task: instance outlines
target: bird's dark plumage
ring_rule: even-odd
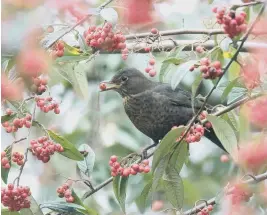
[[[118,92],[123,97],[125,110],[132,123],[143,133],[152,139],[156,143],[160,140],[170,131],[173,126],[186,125],[193,116],[194,114],[192,108],[191,97],[190,93],[179,88],[177,88],[173,91],[170,85],[166,84],[153,82],[148,79],[139,71],[133,68],[126,68],[115,75],[109,83],[107,83],[107,90],[112,89]],[[204,135],[221,148],[224,149],[212,129],[210,132],[206,131]],[[203,103],[199,100],[196,99],[195,104],[195,110],[199,109]]]

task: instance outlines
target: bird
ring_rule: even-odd
[[[122,98],[125,111],[131,121],[137,129],[154,141],[154,144],[146,148],[146,150],[156,146],[171,129],[176,126],[186,125],[191,120],[194,115],[191,99],[191,93],[178,87],[174,91],[168,83],[155,82],[149,79],[140,71],[134,68],[124,68],[112,77],[110,81],[104,81],[99,84],[103,86],[103,91],[107,91],[112,90],[118,92]],[[207,131],[206,130],[204,135],[223,150],[226,151],[214,132],[212,128]],[[203,104],[202,99],[195,98],[194,105],[194,110],[199,110]],[[205,107],[209,107],[208,103]]]

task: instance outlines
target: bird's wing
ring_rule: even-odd
[[[164,97],[170,101],[171,101],[173,105],[177,106],[181,106],[189,108],[192,108],[192,104],[191,93],[180,88],[176,88],[175,90],[172,90],[171,86],[167,84],[161,84],[157,86],[153,89],[153,90],[155,97],[158,94]],[[200,108],[203,103],[203,102],[198,99],[195,99],[194,103],[194,107],[197,109]]]

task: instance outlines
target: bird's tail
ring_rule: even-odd
[[[213,129],[211,128],[209,128],[208,132],[206,129],[205,133],[205,137],[207,138],[223,150],[228,153],[224,147],[223,146],[221,142],[216,135]]]

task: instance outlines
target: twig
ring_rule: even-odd
[[[60,35],[50,44],[45,48],[48,49],[52,47],[56,42],[68,33],[75,29],[78,26],[84,22],[91,16],[93,15],[89,14],[88,14],[74,25],[65,31]],[[99,8],[99,12],[103,9],[114,0],[108,0],[98,7]]]
[[[252,176],[254,177],[252,178],[240,183],[248,184],[253,183],[257,183],[267,179],[267,172],[264,173],[256,176]],[[190,209],[183,213],[183,215],[191,215],[195,214],[199,211],[205,207],[206,207],[206,202],[199,205],[194,207],[195,208]],[[216,204],[216,197],[213,198],[207,201],[208,206],[209,205],[213,205]],[[233,190],[233,188],[231,188],[227,190],[226,194],[230,194]]]
[[[174,35],[172,36],[179,35],[184,35],[188,34],[193,35],[206,35],[210,36],[215,35],[223,35],[226,33],[221,29],[175,29],[173,30],[159,31],[159,34],[162,36],[169,36]],[[152,36],[153,35],[149,32],[145,32],[147,33],[134,34],[130,34],[125,36],[127,40],[137,39],[144,38]],[[254,30],[253,35],[262,35],[267,34],[267,32],[266,30],[263,30],[259,31],[255,31]]]
[[[200,43],[200,41],[198,40],[176,40],[168,39],[170,40],[165,40],[161,41],[161,49],[158,48],[158,42],[155,42],[149,45],[153,51],[154,52],[169,51],[178,46],[181,46],[191,44],[195,47],[201,44],[205,49],[209,50],[215,47],[216,45],[214,41],[210,40],[204,43]],[[129,52],[140,53],[148,53],[144,50],[148,45],[146,42],[135,42],[137,41],[133,42],[127,43],[127,47],[129,51]],[[267,44],[262,42],[248,42],[241,48],[240,52],[248,52],[248,50],[253,49],[257,49],[266,50],[267,52]],[[115,51],[109,52],[104,50],[100,50],[100,54],[121,54],[121,52],[119,51]],[[191,51],[193,47],[189,46],[188,46],[183,49],[183,51]],[[241,45],[241,41],[236,44]]]

